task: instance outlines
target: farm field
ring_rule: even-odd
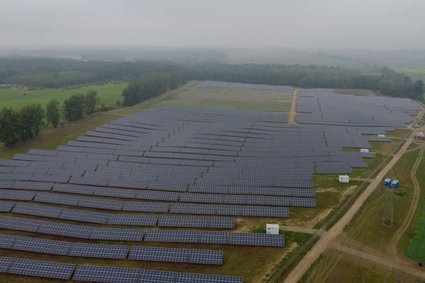
[[[413,68],[394,68],[395,71],[402,73],[410,77],[411,79],[416,80],[425,80],[425,69]]]
[[[0,86],[0,107],[10,107],[15,109],[19,109],[27,105],[40,104],[44,107],[51,99],[55,99],[61,103],[71,95],[79,93],[84,94],[91,90],[97,91],[97,94],[99,98],[99,105],[104,105],[107,107],[116,107],[118,102],[122,102],[122,97],[121,95],[122,91],[127,85],[127,83],[108,83],[110,84],[96,85],[91,85],[73,88],[45,89],[30,89],[25,87],[11,86]]]
[[[296,133],[301,136],[317,129],[314,121],[305,123],[299,128],[295,125],[287,125],[285,112],[290,111],[293,93],[293,89],[256,89],[256,87],[238,87],[232,86],[210,87],[200,86],[200,82],[191,82],[176,90],[168,92],[160,97],[132,107],[95,114],[75,123],[65,124],[63,128],[46,131],[39,137],[28,144],[0,153],[0,158],[10,158],[20,152],[19,158],[25,159],[33,154],[22,155],[32,148],[53,150],[59,145],[66,145],[69,140],[77,140],[63,148],[71,149],[82,146],[89,145],[100,152],[108,148],[95,147],[107,144],[124,144],[122,140],[136,140],[133,136],[128,136],[120,130],[120,136],[111,136],[105,137],[103,131],[110,133],[117,131],[116,126],[103,125],[126,115],[135,114],[136,123],[156,126],[158,117],[165,115],[160,122],[163,127],[172,127],[166,139],[156,143],[154,150],[140,149],[148,154],[142,157],[122,155],[122,158],[130,158],[132,166],[145,159],[151,161],[151,167],[164,166],[161,162],[174,162],[178,160],[209,167],[208,176],[217,171],[216,180],[233,172],[221,166],[220,161],[225,161],[231,157],[236,166],[246,166],[238,153],[231,155],[213,153],[217,150],[233,151],[234,144],[238,144],[239,151],[253,154],[259,150],[274,150],[274,154],[282,154],[277,143],[272,143],[266,148],[258,144],[256,131],[266,131],[268,139],[284,139],[286,146],[300,146],[302,151],[308,144],[291,143]],[[10,250],[0,250],[0,256],[22,257],[80,264],[90,264],[212,274],[243,276],[244,282],[266,282],[270,276],[326,222],[347,198],[354,194],[360,185],[368,182],[366,178],[399,144],[406,136],[407,130],[396,130],[391,132],[386,132],[387,136],[396,137],[390,142],[371,142],[371,150],[379,154],[377,159],[366,160],[367,168],[357,169],[352,173],[355,178],[348,184],[340,184],[337,180],[339,169],[328,167],[325,161],[322,166],[319,159],[315,165],[325,173],[311,175],[315,193],[314,197],[303,195],[311,189],[309,184],[301,195],[300,204],[290,205],[289,217],[273,217],[259,214],[252,217],[235,214],[235,227],[231,233],[263,233],[266,223],[279,223],[285,237],[285,245],[284,249],[261,247],[229,246],[205,244],[202,248],[224,251],[224,266],[218,266],[168,263],[139,262],[126,259],[121,260],[92,259],[81,257],[68,257],[32,254],[27,252]],[[274,175],[277,166],[287,175],[295,165],[298,170],[291,174],[291,179],[306,183],[303,176],[311,171],[301,164],[293,165],[282,163],[275,165],[271,154],[260,157],[265,159],[264,168],[245,168],[253,174],[244,178],[254,178],[262,172],[272,175],[262,181],[281,180],[278,175]],[[229,143],[213,145],[218,147],[207,153],[181,152],[170,152],[167,146],[178,147],[187,135],[194,135],[193,143],[201,146],[211,139],[202,135],[215,135],[212,140],[225,141]],[[99,173],[111,168],[104,163],[95,159],[99,167],[86,182],[91,186],[103,178],[110,177]],[[143,243],[146,246],[155,246],[200,249],[200,245],[195,244]],[[99,240],[74,240],[80,242],[134,246],[134,242]],[[246,137],[220,135],[220,131],[238,132],[243,130],[248,120],[251,127]],[[25,277],[5,275],[5,279],[11,282],[51,282],[42,280],[38,281]],[[5,230],[7,234],[24,236],[41,237],[39,233],[10,230]],[[114,202],[123,199],[120,195],[106,195],[98,199]],[[47,235],[43,234],[42,238],[55,240],[68,241],[67,237]],[[353,141],[363,142],[361,132],[352,131]],[[57,207],[69,209],[76,207],[63,203],[49,203]],[[133,121],[123,119],[120,127],[129,127]],[[121,153],[109,161],[120,165]],[[329,131],[340,131],[339,127],[323,126]],[[265,204],[257,207],[278,208],[283,204],[274,204],[269,207]],[[201,165],[209,159],[215,160],[215,165]],[[242,182],[246,181],[235,171],[235,180]],[[90,207],[88,211],[101,213],[105,210]],[[203,123],[216,123],[214,127],[201,127]],[[147,168],[137,170],[138,174],[148,174]],[[231,123],[224,123],[226,115],[232,116]],[[65,191],[59,194],[68,197],[76,195]],[[72,224],[82,224],[77,220],[60,222]],[[178,202],[185,202],[181,197],[192,191],[183,191]],[[322,144],[323,132],[318,130],[320,139],[317,141]],[[237,197],[222,208],[230,208]],[[71,153],[66,156],[74,155],[77,160],[82,153]],[[257,112],[246,112],[238,110],[264,111],[260,116]],[[13,211],[2,215],[17,217]],[[108,159],[107,154],[99,155],[93,155]],[[180,139],[173,140],[173,135],[180,135]],[[92,130],[89,135],[82,136],[87,130]],[[186,202],[199,203],[195,198]],[[158,140],[160,136],[152,135],[153,140]],[[173,165],[174,171],[182,165]],[[402,174],[395,169],[394,176]],[[93,149],[86,147],[88,155]],[[122,226],[119,228],[135,228],[131,226]],[[192,173],[188,169],[186,173],[188,177]],[[351,153],[358,154],[358,148]],[[30,219],[40,217],[24,216]],[[180,123],[179,128],[172,123]],[[351,162],[359,162],[356,157]],[[206,173],[201,173],[200,181]],[[129,184],[121,183],[124,188]],[[403,185],[405,180],[399,177]],[[96,195],[88,198],[97,199]],[[116,166],[116,170],[124,169]],[[246,117],[239,122],[240,117]],[[332,162],[342,162],[338,159]],[[219,193],[206,191],[204,193]],[[313,199],[314,205],[309,204]],[[108,185],[103,189],[110,189]],[[339,149],[338,142],[335,148]],[[163,182],[170,181],[164,178]],[[240,159],[241,164],[236,163]]]

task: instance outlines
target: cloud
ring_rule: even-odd
[[[24,46],[35,45],[110,45],[202,47],[267,47],[356,48],[394,49],[399,48],[425,48],[425,39],[422,35],[425,19],[422,14],[425,8],[425,1],[419,0],[297,0],[217,0],[213,1],[201,0],[103,0],[0,0],[0,44]]]

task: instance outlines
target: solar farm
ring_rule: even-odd
[[[253,282],[253,277],[247,278],[227,266],[243,265],[247,259],[241,255],[255,255],[257,251],[282,255],[287,248],[285,233],[274,235],[249,231],[241,220],[275,222],[290,219],[308,209],[315,209],[318,204],[313,176],[323,174],[351,174],[354,169],[368,169],[367,160],[375,158],[374,152],[347,151],[343,148],[372,149],[370,142],[390,142],[385,133],[407,126],[419,109],[419,105],[410,99],[339,95],[328,89],[307,89],[299,91],[296,108],[296,124],[288,124],[287,106],[267,112],[223,107],[190,107],[186,105],[161,104],[157,107],[112,121],[52,150],[33,149],[24,154],[17,154],[10,160],[0,160],[0,272],[12,276],[26,276],[85,282]],[[274,97],[281,92],[286,102],[293,88],[213,82],[201,82],[197,88],[196,93],[213,89],[236,89],[242,97],[244,90],[268,92]],[[240,252],[241,258],[234,257]]]

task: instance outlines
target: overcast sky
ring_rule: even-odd
[[[0,0],[0,45],[16,46],[87,45],[99,45],[197,47],[293,47],[371,49],[425,48],[425,0],[185,0]]]

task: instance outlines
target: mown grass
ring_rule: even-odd
[[[195,86],[182,91],[175,96],[170,96],[162,100],[159,106],[166,107],[206,107],[217,108],[234,109],[253,110],[271,112],[288,112],[291,104],[292,92],[288,91],[255,90],[249,89],[212,88],[200,88]]]
[[[85,94],[90,90],[96,90],[99,98],[99,105],[104,105],[107,107],[116,107],[117,103],[121,103],[122,99],[121,93],[128,83],[121,82],[119,83],[111,83],[99,85],[91,85],[72,88],[46,89],[30,89],[26,87],[11,86],[7,86],[0,87],[0,95],[1,107],[10,107],[18,110],[19,109],[25,106],[35,104],[40,104],[44,107],[51,99],[55,99],[61,103],[70,96],[79,93]]]
[[[401,225],[407,214],[412,198],[412,184],[410,178],[410,172],[416,159],[418,154],[418,149],[402,156],[401,158],[387,176],[390,178],[396,178],[400,180],[400,186],[392,196],[390,190],[382,188],[377,188],[366,201],[359,212],[355,216],[351,222],[345,229],[348,236],[364,244],[379,250],[385,251],[387,246],[394,234]],[[382,224],[385,209],[393,204],[394,212],[394,224],[392,227]]]
[[[358,96],[377,96],[378,94],[370,90],[364,89],[335,89],[334,92],[338,94],[346,94]]]
[[[415,283],[419,282],[415,277],[404,273],[383,267],[379,265],[354,256],[350,255],[334,250],[327,250],[311,267],[302,278],[300,282],[305,283],[344,282],[348,282],[389,283],[401,282],[406,283]]]

